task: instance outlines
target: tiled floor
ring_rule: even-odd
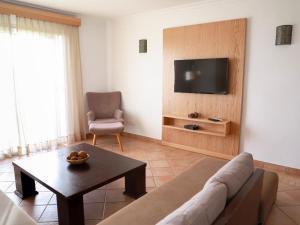
[[[199,154],[172,148],[131,138],[123,137],[123,142],[125,151],[121,154],[140,160],[147,162],[147,174],[146,183],[148,192],[168,181],[196,162],[200,159],[207,156]],[[37,183],[37,188],[39,192],[37,196],[23,200],[17,197],[13,192],[15,188],[13,170],[10,159],[0,161],[0,190],[5,191],[8,196],[18,205],[24,209],[29,215],[41,225],[57,225],[56,199],[54,194],[42,186]],[[84,196],[85,206],[85,218],[88,225],[96,224],[133,201],[133,199],[122,194],[124,190],[124,178],[89,193]],[[268,220],[267,225],[293,225],[300,224],[300,177],[290,176],[284,174],[280,174],[280,182],[277,201]],[[98,140],[97,144],[99,147],[120,153],[118,146],[114,137],[105,137]]]

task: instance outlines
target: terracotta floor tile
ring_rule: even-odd
[[[174,175],[179,175],[180,174],[188,168],[182,166],[178,167],[179,166],[175,167],[172,167],[172,168]]]
[[[152,172],[150,168],[146,168],[146,175],[147,177],[152,176],[153,176]]]
[[[169,163],[167,162],[169,161],[163,160],[152,160],[154,161],[150,161],[150,167],[153,168],[159,168],[170,167]]]
[[[169,176],[173,175],[173,172],[171,168],[169,167],[165,168],[151,168],[151,169],[153,176]]]
[[[54,193],[50,200],[48,204],[52,205],[56,205],[57,203],[56,195]]]
[[[146,188],[147,193],[149,193],[156,189],[157,188],[147,187]]]
[[[278,191],[285,191],[299,189],[300,190],[300,188],[297,188],[299,187],[289,185],[282,182],[279,182],[278,189]]]
[[[6,193],[11,193],[15,191],[16,189],[15,182],[11,182],[13,183],[6,189]]]
[[[39,192],[48,192],[51,191],[39,183],[37,181],[36,183],[36,190]]]
[[[57,209],[57,205],[47,205],[46,208],[42,214],[39,220],[39,222],[54,222],[58,221]]]
[[[186,167],[184,168],[191,166],[191,162],[192,163],[190,160],[182,159],[172,159],[170,160],[169,161],[170,165],[173,167]]]
[[[14,173],[10,172],[6,172],[4,173],[0,173],[0,181],[4,181],[8,182],[6,181],[14,182],[15,180],[15,178]]]
[[[102,203],[87,203],[89,204],[84,204],[84,209],[85,219],[88,220],[101,220],[103,218],[103,214],[104,204]]]
[[[278,208],[275,205],[272,210],[268,219],[265,225],[297,225],[294,221],[285,214]]]
[[[13,170],[14,172],[13,167],[11,163],[7,164],[4,164],[0,166],[0,172],[13,172]]]
[[[278,192],[277,197],[276,205],[281,206],[285,206],[300,205],[300,190],[290,190],[288,191]]]
[[[158,177],[154,177],[155,183],[157,187],[158,187],[166,183],[175,177],[173,176],[160,176]]]
[[[21,202],[21,205],[44,205],[48,204],[50,200],[53,195],[53,193],[51,192],[40,192],[36,195],[31,197],[29,197],[25,199]]]
[[[153,177],[146,177],[146,187],[148,188],[152,188],[156,187],[155,182]]]
[[[106,202],[120,202],[133,201],[134,199],[128,196],[123,194],[123,190],[121,189],[113,189],[111,190],[107,190],[106,193]]]
[[[45,210],[46,206],[39,206],[27,205],[24,205],[20,206],[24,211],[36,221],[38,221],[44,210]]]
[[[23,200],[14,193],[6,193],[7,196],[17,205],[19,205],[22,201]]]
[[[189,154],[189,152],[181,150],[176,149],[172,149],[172,150],[165,152],[166,157],[169,159],[181,159]]]
[[[1,181],[0,184],[0,190],[2,191],[6,191],[13,183],[14,182],[8,181]]]
[[[150,161],[153,160],[165,160],[166,158],[165,154],[161,152],[150,152],[150,151],[146,153],[146,159]]]
[[[124,189],[125,187],[125,179],[123,178],[120,179],[115,181],[111,183],[106,185],[106,189]]]
[[[295,223],[300,224],[300,206],[281,206],[283,207],[279,207],[282,211],[290,217]]]
[[[104,214],[104,218],[106,218],[113,214],[114,213],[118,211],[122,208],[131,203],[129,202],[117,202],[115,203],[106,203],[105,205]]]
[[[96,203],[103,202],[101,203],[105,202],[105,190],[97,190],[99,189],[92,191],[84,195],[84,202],[87,203]]]

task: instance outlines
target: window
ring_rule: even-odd
[[[5,154],[23,154],[27,151],[35,149],[43,149],[56,146],[59,143],[67,140],[70,136],[74,135],[72,113],[74,102],[74,98],[70,98],[72,87],[70,80],[71,75],[68,66],[70,64],[68,56],[69,40],[64,34],[66,27],[45,22],[9,16],[9,29],[0,29],[0,100],[1,104],[0,119],[0,151]]]

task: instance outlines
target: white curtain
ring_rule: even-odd
[[[1,105],[0,114],[0,155],[3,156],[19,155],[42,149],[56,148],[59,144],[69,142],[79,141],[85,136],[84,127],[82,80],[81,73],[78,28],[74,27],[25,18],[5,15],[0,15],[0,101]]]

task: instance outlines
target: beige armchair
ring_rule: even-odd
[[[93,133],[93,145],[97,144],[96,143],[97,135],[105,135],[109,134],[116,135],[121,151],[123,151],[123,148],[121,140],[121,133],[123,132],[124,128],[123,111],[119,108],[121,108],[121,92],[109,92],[105,93],[87,92],[87,101],[89,110],[87,114],[88,123],[89,127],[89,132]]]

